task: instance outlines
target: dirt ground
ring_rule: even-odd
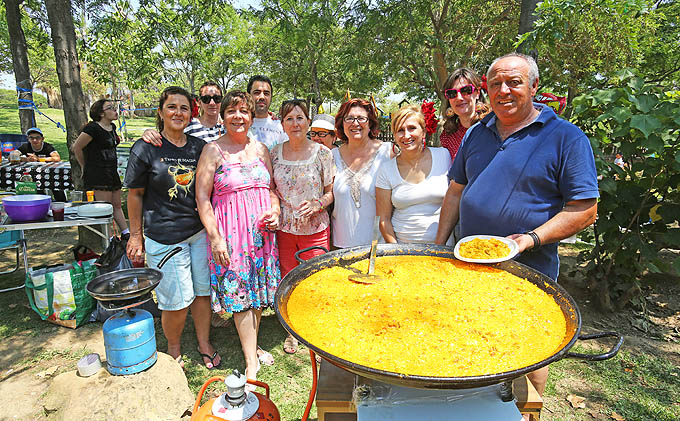
[[[33,415],[43,413],[40,399],[48,388],[50,376],[75,368],[75,360],[86,352],[96,352],[104,355],[103,338],[100,324],[92,324],[73,330],[45,323],[40,326],[38,332],[25,331],[7,338],[0,339],[0,413],[0,420],[11,419],[34,419]],[[576,250],[566,247],[560,247],[563,267],[560,282],[577,301],[582,315],[582,329],[584,333],[614,330],[625,336],[624,349],[665,357],[680,367],[680,283],[678,278],[666,277],[649,278],[656,286],[643,286],[643,305],[627,308],[618,314],[606,314],[599,311],[583,279],[566,277],[567,269],[575,264]],[[70,249],[77,238],[77,229],[36,231],[26,233],[30,247],[30,265],[72,261]],[[548,408],[564,406],[564,397],[547,397],[544,406]],[[561,419],[544,410],[541,420],[546,421]],[[587,346],[599,346],[603,349],[610,347],[612,342],[598,344],[592,340]],[[17,306],[26,306],[26,302],[22,301],[0,311],[10,311]],[[19,275],[15,275],[19,284],[24,271],[19,271]],[[26,356],[42,355],[42,358],[32,360]],[[0,270],[4,268],[7,258],[3,257]]]

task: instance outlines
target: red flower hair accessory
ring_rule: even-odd
[[[199,107],[198,103],[197,98],[192,98],[192,116],[193,118],[197,118],[199,115]]]
[[[481,89],[485,91],[486,92],[488,92],[487,85],[487,79],[486,75],[482,75],[481,80],[482,80]]]
[[[439,120],[436,116],[436,110],[434,107],[434,102],[429,102],[424,100],[421,106],[421,111],[425,118],[426,127],[425,127],[427,134],[432,134],[436,132]]]

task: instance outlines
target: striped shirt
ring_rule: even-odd
[[[207,142],[211,142],[218,139],[221,135],[225,134],[225,130],[222,123],[218,123],[214,126],[210,128],[203,126],[197,118],[192,118],[190,124],[185,128],[184,132],[185,134],[194,136]]]

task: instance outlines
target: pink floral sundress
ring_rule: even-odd
[[[275,234],[258,226],[262,213],[271,208],[270,193],[270,175],[264,162],[259,158],[249,163],[227,162],[223,155],[223,164],[215,171],[212,198],[212,203],[219,232],[226,239],[230,260],[228,268],[215,264],[210,246],[208,248],[211,276],[211,303],[214,312],[240,312],[252,308],[259,309],[273,306],[275,293],[280,281],[279,257]]]

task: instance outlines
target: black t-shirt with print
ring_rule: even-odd
[[[156,147],[141,140],[137,140],[131,149],[124,183],[127,188],[144,188],[143,205],[144,234],[157,242],[164,244],[176,244],[185,240],[203,229],[196,207],[195,194],[195,172],[201,152],[206,143],[201,139],[188,135],[186,144],[179,148],[162,137],[162,147]]]
[[[39,151],[34,151],[30,143],[25,143],[21,145],[18,149],[22,155],[34,154],[38,157],[50,157],[51,153],[55,151],[55,148],[50,144],[46,142],[43,142],[43,148]]]

